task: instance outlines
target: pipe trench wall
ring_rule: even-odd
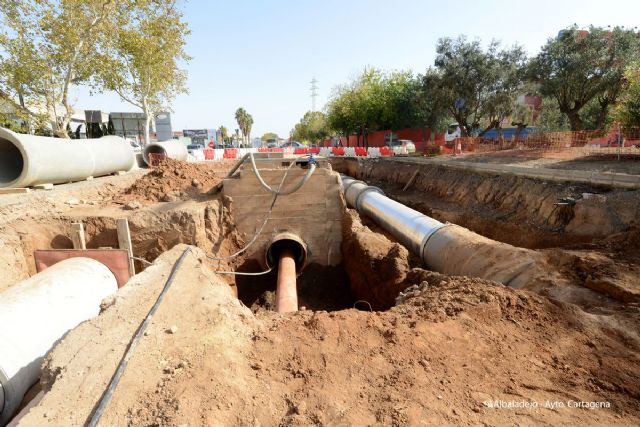
[[[18,134],[0,127],[0,187],[25,187],[48,183],[62,183],[83,180],[91,176],[100,176],[119,171],[129,171],[134,167],[135,163],[134,153],[126,140],[116,136],[106,136],[101,138],[77,140],[54,138],[22,134]]]

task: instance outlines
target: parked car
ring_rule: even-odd
[[[279,146],[282,148],[286,148],[290,147],[295,148],[301,148],[306,147],[305,145],[297,141],[289,141]]]
[[[406,149],[407,154],[412,154],[416,152],[416,148],[414,143],[410,140],[400,139],[395,139],[390,142],[388,141],[387,140],[386,145],[393,148],[394,147],[402,147],[406,148]]]

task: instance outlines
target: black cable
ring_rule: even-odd
[[[99,401],[86,425],[88,427],[96,427],[112,396],[136,347],[165,296],[171,286],[180,267],[183,261],[192,248],[188,246],[174,265],[161,293],[143,321],[138,328],[133,338],[130,342],[114,374],[111,379],[109,384]]]

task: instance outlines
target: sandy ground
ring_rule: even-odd
[[[226,284],[209,271],[199,250],[188,256],[150,328],[141,341],[102,420],[102,425],[414,425],[539,424],[634,425],[640,421],[637,337],[624,335],[608,321],[525,291],[516,291],[479,279],[449,277],[416,269],[412,273],[417,286],[407,289],[399,305],[386,312],[367,312],[355,310],[304,312],[284,316],[265,311],[255,316],[235,299]],[[47,359],[43,386],[51,390],[21,421],[20,425],[83,425],[112,374],[130,337],[160,290],[171,266],[186,247],[178,246],[163,255],[107,304],[101,316],[74,329]],[[500,410],[491,405],[534,405]],[[607,406],[589,409],[572,407],[577,405]]]
[[[41,385],[45,392],[19,420],[19,425],[84,425],[105,388],[133,334],[158,295],[174,263],[188,245],[194,245],[146,334],[142,339],[101,421],[101,426],[266,425],[638,425],[640,421],[640,305],[636,256],[640,234],[633,231],[638,210],[633,192],[606,193],[604,199],[589,196],[572,212],[546,212],[560,193],[582,194],[594,189],[543,186],[524,179],[495,181],[459,175],[421,176],[407,193],[402,190],[412,171],[359,169],[360,177],[384,186],[390,195],[424,211],[432,207],[435,215],[456,217],[472,230],[492,236],[497,224],[527,225],[519,229],[522,246],[539,249],[556,262],[552,266],[591,297],[575,305],[528,291],[508,289],[496,283],[475,278],[449,276],[423,270],[413,256],[370,222],[354,216],[345,224],[343,253],[349,253],[342,271],[306,271],[302,279],[306,309],[284,317],[267,310],[273,297],[272,277],[235,283],[214,270],[239,267],[208,262],[206,253],[229,254],[243,242],[229,222],[223,199],[206,195],[224,171],[191,169],[187,175],[173,166],[154,175],[114,177],[57,188],[58,195],[31,193],[31,199],[0,199],[0,237],[12,245],[0,261],[7,270],[12,259],[19,276],[28,275],[29,250],[59,241],[72,219],[86,221],[91,246],[114,245],[113,218],[124,214],[131,220],[135,252],[156,261],[105,303],[102,314],[71,331],[46,358]],[[143,180],[159,191],[136,192]],[[614,231],[607,240],[598,234],[605,225]],[[98,203],[65,204],[72,197]],[[594,218],[599,224],[582,233]],[[173,194],[162,202],[168,188]],[[493,237],[514,235],[503,231]]]

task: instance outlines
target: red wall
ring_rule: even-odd
[[[426,147],[431,135],[431,130],[428,128],[409,128],[395,131],[398,139],[409,139],[415,143],[417,151],[422,151]],[[392,130],[384,130],[380,131],[372,132],[368,134],[368,147],[381,147],[385,145],[385,134],[389,134]],[[359,144],[357,143],[358,139],[358,135],[350,135],[347,142],[347,137],[341,137],[340,140],[343,146],[346,147],[364,146],[363,136],[359,138]],[[331,147],[331,140],[327,139],[320,145],[327,147]],[[436,139],[439,136],[443,139],[445,135],[441,134],[441,135],[436,135]]]

